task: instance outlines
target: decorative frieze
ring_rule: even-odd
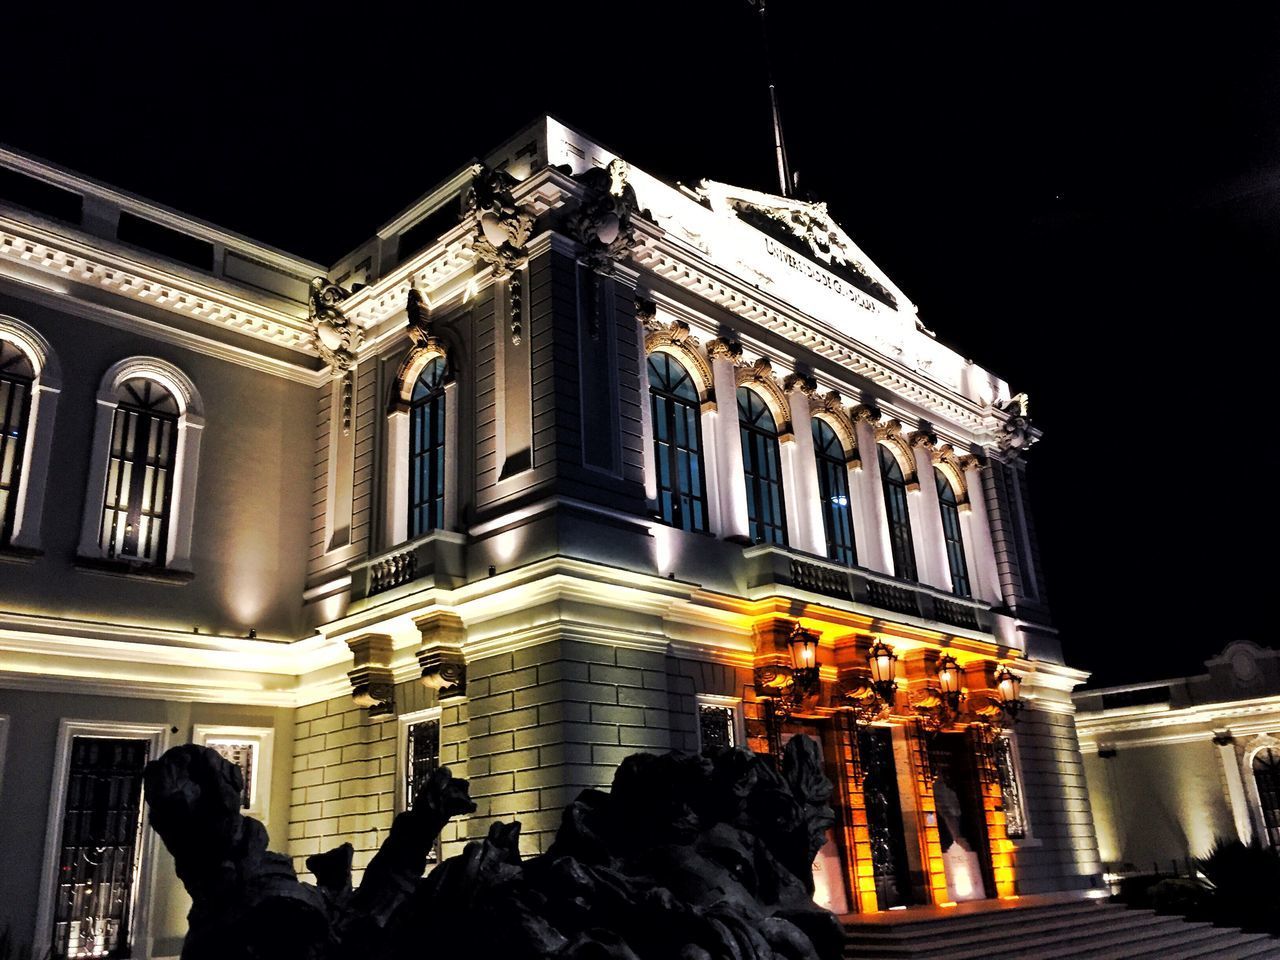
[[[370,718],[381,719],[394,716],[394,678],[391,666],[393,648],[391,636],[383,634],[366,634],[346,641],[353,656],[354,667],[348,674],[352,689],[352,699],[357,705],[368,709]]]

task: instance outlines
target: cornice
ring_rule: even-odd
[[[1246,700],[1220,702],[1183,707],[1148,710],[1131,709],[1112,713],[1078,711],[1077,725],[1080,736],[1092,740],[1111,735],[1137,731],[1153,731],[1191,725],[1201,725],[1207,728],[1229,726],[1233,732],[1241,734],[1274,728],[1280,721],[1280,694]],[[1250,724],[1240,721],[1251,721],[1259,726],[1257,730],[1250,729]]]
[[[134,259],[118,251],[107,249],[103,241],[89,242],[95,238],[76,239],[0,214],[0,259],[31,267],[39,272],[104,289],[125,299],[148,304],[198,319],[311,356],[311,328],[300,305],[296,314],[248,300],[229,291]],[[75,291],[67,289],[66,298],[75,299]]]
[[[737,316],[809,350],[862,377],[891,394],[912,402],[992,442],[1005,418],[996,408],[981,405],[883,355],[875,348],[847,337],[781,300],[752,287],[729,272],[705,260],[685,244],[669,240],[661,229],[637,220],[637,230],[644,242],[634,261],[661,278]]]
[[[0,290],[12,288],[15,296],[61,312],[124,330],[140,332],[147,337],[281,378],[313,387],[319,387],[330,378],[327,372],[277,359],[264,354],[160,323],[156,321],[90,301],[31,282],[23,277],[7,275],[0,271]]]

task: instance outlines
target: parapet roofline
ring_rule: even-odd
[[[210,242],[252,251],[263,257],[277,261],[313,275],[325,274],[327,267],[283,249],[210,222],[80,173],[63,166],[0,144],[0,169],[8,169],[86,199],[92,198],[155,221],[162,225]]]

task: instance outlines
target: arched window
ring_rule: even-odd
[[[415,382],[409,405],[410,427],[409,470],[409,538],[416,538],[443,526],[445,487],[445,361],[443,357],[435,357],[425,367]]]
[[[828,557],[841,563],[852,566],[857,563],[848,478],[848,469],[844,446],[831,426],[819,417],[812,420],[812,429]]]
[[[908,580],[917,580],[917,573],[909,517],[906,482],[901,468],[893,454],[884,444],[879,446],[880,469],[895,577]]]
[[[35,371],[30,358],[14,344],[0,339],[0,546],[8,545],[12,537],[15,517],[20,495],[24,455],[27,442],[31,397]]]
[[[776,422],[764,400],[754,391],[746,387],[738,387],[737,401],[749,520],[749,535],[753,541],[785,545],[787,541],[778,435]]]
[[[87,560],[108,560],[189,573],[199,450],[203,426],[203,405],[193,383],[175,366],[159,358],[142,356],[124,359],[107,370],[97,396],[94,439],[87,480],[86,505],[78,553]]]
[[[40,531],[56,407],[60,392],[59,364],[50,345],[38,331],[13,317],[0,315],[0,547],[22,551],[38,550],[42,547]]]
[[[649,355],[647,364],[652,418],[659,511],[664,522],[688,531],[707,532],[707,511],[699,396],[688,370],[670,355],[659,351]]]
[[[1256,753],[1251,764],[1258,792],[1263,820],[1268,842],[1273,847],[1280,847],[1280,751],[1270,748],[1265,748]]]
[[[942,471],[935,468],[934,472],[940,507],[943,535],[951,576],[953,592],[958,596],[967,597],[971,596],[971,592],[961,529],[957,497],[951,483]]]
[[[167,538],[180,409],[173,395],[155,380],[139,377],[123,381],[116,390],[117,403],[113,417],[105,492],[98,545],[105,558],[136,561],[163,567],[167,557]]]

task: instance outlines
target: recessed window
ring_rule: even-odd
[[[117,392],[118,403],[113,416],[99,544],[104,557],[163,566],[165,562],[173,468],[177,439],[179,408],[174,396],[156,381],[146,378],[133,378],[122,383]]]
[[[274,730],[269,727],[209,725],[195,724],[191,742],[209,747],[240,769],[242,777],[241,811],[266,823],[270,810],[271,767],[273,760]]]
[[[0,339],[0,546],[10,544],[20,492],[24,451],[26,446],[32,388],[36,373],[27,355],[12,343]]]
[[[711,748],[729,748],[737,745],[735,733],[736,717],[733,707],[701,703],[698,705],[700,742],[703,750]]]
[[[908,508],[906,481],[900,466],[891,451],[885,445],[879,445],[879,457],[894,574],[900,579],[917,580],[917,574]]]
[[[667,353],[655,352],[648,357],[648,372],[658,488],[658,510],[664,522],[688,531],[707,532],[706,492],[698,392],[687,369]]]
[[[832,427],[822,419],[814,418],[812,428],[819,487],[828,557],[840,563],[851,566],[857,563],[849,484],[847,459],[843,445]]]
[[[944,540],[951,575],[953,594],[964,597],[972,596],[964,551],[957,497],[951,483],[941,470],[935,469],[935,478],[938,494]]]
[[[427,364],[415,383],[410,401],[409,498],[409,537],[416,538],[443,526],[445,473],[445,359],[437,356]]]
[[[776,422],[766,403],[754,390],[739,386],[737,393],[741,443],[749,519],[749,536],[754,542],[786,545],[787,541],[778,434]]]
[[[62,812],[53,913],[52,957],[58,960],[87,957],[129,957],[141,838],[141,799],[143,770],[149,758],[149,740],[75,735],[71,741],[66,794]]]

